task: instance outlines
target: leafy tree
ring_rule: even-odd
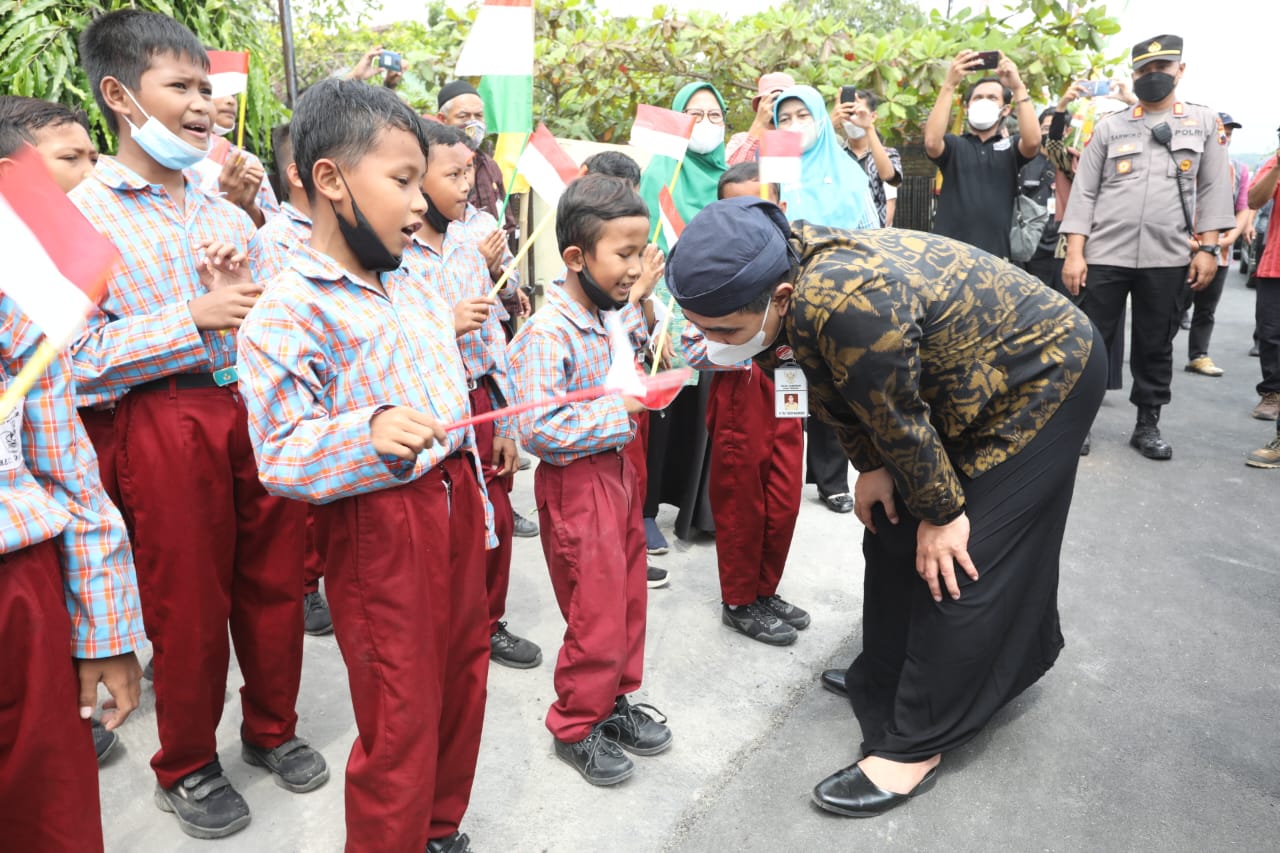
[[[801,12],[807,12],[814,18],[834,18],[844,22],[851,32],[883,32],[897,28],[914,28],[923,24],[926,17],[916,0],[789,0],[787,5]]]

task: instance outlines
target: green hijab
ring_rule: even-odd
[[[725,148],[724,143],[705,155],[687,151],[672,195],[680,216],[686,223],[704,207],[716,200],[718,181],[726,169]],[[659,212],[658,202],[660,189],[669,184],[678,161],[669,157],[655,155],[642,174],[641,194],[649,206],[652,224],[658,222]],[[714,95],[724,112],[725,100],[712,84],[704,82],[693,82],[683,87],[673,100],[672,109],[679,112],[683,111],[694,94],[706,88]],[[658,244],[664,251],[668,249],[664,235],[659,234]]]

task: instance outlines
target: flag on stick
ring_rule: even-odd
[[[759,179],[762,184],[791,184],[800,182],[803,147],[801,134],[784,130],[767,130],[761,139],[759,163]]]
[[[212,50],[207,52],[210,63],[209,77],[212,88],[212,97],[217,98],[244,93],[247,89],[249,69],[249,53],[237,51],[220,51]]]
[[[677,209],[669,187],[663,186],[659,192],[659,209],[661,226],[669,251],[675,244],[684,231],[685,224]]]
[[[695,124],[695,119],[680,112],[644,104],[638,106],[630,140],[631,144],[657,155],[665,156],[679,161],[683,159]]]
[[[518,172],[547,204],[555,207],[568,184],[579,176],[579,167],[563,150],[543,122],[531,135],[518,162]]]

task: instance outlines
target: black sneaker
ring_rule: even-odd
[[[793,644],[798,636],[796,629],[782,621],[769,609],[757,601],[750,604],[732,608],[727,605],[722,605],[722,619],[723,623],[748,637],[770,645],[780,646]]]
[[[523,669],[534,668],[542,662],[542,651],[535,643],[515,635],[508,631],[505,622],[498,622],[498,629],[490,635],[491,657],[493,661],[512,668]]]
[[[118,743],[118,735],[113,731],[109,731],[98,720],[91,720],[91,727],[97,763],[101,764],[106,757]]]
[[[652,565],[647,565],[647,584],[650,589],[666,587],[669,583],[668,571]]]
[[[797,630],[802,630],[810,626],[811,620],[808,612],[786,601],[776,594],[772,596],[759,598],[759,602],[781,620]]]
[[[429,840],[425,849],[427,853],[470,853],[469,838],[466,833],[456,831],[450,835],[436,839]]]
[[[333,626],[329,606],[323,596],[318,590],[304,594],[304,632],[311,636],[321,636],[333,633]]]
[[[630,777],[634,771],[634,764],[622,751],[618,744],[605,733],[602,724],[597,724],[586,738],[575,743],[568,743],[555,738],[555,750],[557,757],[574,767],[590,784],[597,786],[607,786],[619,783]]]
[[[154,802],[161,810],[175,814],[183,833],[196,838],[211,839],[224,837],[239,831],[249,824],[251,817],[247,803],[225,777],[219,762],[215,761],[186,776],[170,789],[156,788]]]
[[[513,512],[513,535],[517,537],[526,538],[533,538],[539,536],[539,527],[536,522],[523,516],[517,512]]]
[[[319,787],[329,780],[329,771],[322,755],[310,747],[305,740],[295,737],[273,749],[260,748],[242,740],[242,758],[247,764],[264,767],[270,771],[277,785],[294,793],[306,793]]]
[[[605,731],[620,747],[633,754],[643,756],[657,755],[665,751],[671,746],[673,735],[666,723],[667,718],[649,704],[630,704],[626,696],[618,696],[613,714],[601,724]]]

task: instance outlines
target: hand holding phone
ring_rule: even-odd
[[[973,68],[983,70],[993,70],[997,68],[1001,59],[1000,51],[980,51],[976,54],[979,63]]]
[[[856,100],[858,90],[856,86],[848,85],[843,85],[840,90],[838,103],[850,103]]]
[[[399,53],[383,50],[379,56],[377,62],[377,66],[385,70],[392,72],[400,72],[402,69],[401,57]]]
[[[1111,85],[1109,80],[1090,80],[1079,82],[1086,92],[1088,97],[1104,97],[1110,94]]]

